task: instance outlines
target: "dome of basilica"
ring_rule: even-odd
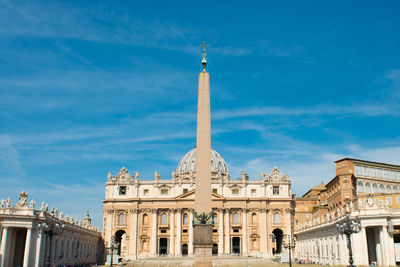
[[[181,160],[178,165],[176,172],[177,175],[182,174],[188,173],[197,171],[196,170],[196,148],[194,148],[185,155]],[[212,149],[211,152],[211,167],[212,173],[216,173],[229,174],[229,171],[227,165],[225,161],[219,153]]]

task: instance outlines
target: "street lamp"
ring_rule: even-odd
[[[113,258],[114,250],[117,250],[120,244],[119,242],[116,242],[116,238],[114,234],[111,238],[111,243],[109,246],[107,241],[105,244],[105,248],[110,250],[111,251],[111,255],[110,266],[112,267],[113,265]]]
[[[46,262],[46,267],[50,267],[51,265],[51,259],[52,237],[61,233],[65,226],[64,222],[59,222],[58,220],[53,217],[51,217],[51,218],[48,222],[46,221],[43,222],[38,224],[39,229],[42,229],[45,234],[49,236],[49,251]]]
[[[350,213],[346,212],[345,216],[345,220],[341,223],[337,223],[336,225],[337,229],[340,234],[345,234],[347,238],[347,244],[349,252],[349,267],[355,267],[353,259],[352,249],[351,242],[351,235],[360,231],[361,225],[361,223],[356,221],[351,221],[350,218]]]
[[[291,250],[296,247],[295,246],[296,241],[293,238],[292,240],[290,235],[287,235],[288,239],[288,240],[286,243],[284,240],[283,245],[284,247],[289,249],[289,266],[292,267]]]

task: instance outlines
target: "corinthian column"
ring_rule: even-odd
[[[176,210],[172,209],[170,211],[170,248],[170,252],[169,252],[172,257],[174,255],[175,243],[175,211]]]
[[[130,250],[128,254],[129,255],[133,257],[135,260],[137,257],[137,236],[138,218],[138,209],[135,208],[130,210],[131,214],[131,233],[129,241],[130,242],[129,249]]]
[[[151,245],[151,253],[154,257],[157,253],[157,209],[152,209],[152,228]]]
[[[242,226],[243,232],[242,230],[243,236],[243,250],[242,254],[246,256],[248,253],[248,241],[247,224],[247,210],[245,207],[242,211],[243,227]]]
[[[193,217],[193,210],[190,210],[189,213],[189,238],[188,253],[191,257],[193,254],[193,223],[192,225]]]
[[[178,256],[182,255],[181,254],[181,250],[182,236],[182,219],[181,208],[177,209],[176,217],[177,223],[177,230],[176,237],[177,235],[176,246],[176,250],[175,254]]]
[[[221,209],[218,209],[219,215],[218,213],[219,233],[219,237],[218,250],[218,254],[221,255],[224,253],[224,211],[221,207]]]

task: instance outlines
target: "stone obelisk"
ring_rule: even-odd
[[[194,257],[195,267],[212,266],[212,230],[213,226],[212,217],[211,179],[211,126],[210,103],[210,82],[208,73],[206,71],[206,45],[204,41],[203,60],[202,58],[203,71],[199,74],[198,87],[197,131],[196,150],[196,170],[195,193],[195,217],[193,223],[193,233]]]

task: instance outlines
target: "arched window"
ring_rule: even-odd
[[[256,213],[252,213],[252,218],[251,216],[252,224],[257,224],[257,214]]]
[[[142,220],[142,224],[144,225],[148,225],[148,215],[146,214],[144,214]]]
[[[359,193],[363,193],[364,191],[364,186],[362,182],[358,182],[357,186],[357,190]]]
[[[274,212],[274,223],[280,223],[280,215],[277,211],[275,214]]]
[[[214,224],[218,224],[218,217],[216,213],[215,214],[214,212],[213,217]]]
[[[125,223],[125,214],[119,214],[118,220],[118,224],[120,225],[124,225]]]
[[[378,193],[378,187],[376,183],[374,183],[372,187],[372,192],[374,193]]]
[[[393,192],[396,193],[398,193],[398,187],[396,186],[393,187]]]
[[[161,225],[167,225],[167,214],[165,213],[164,212],[161,216]]]
[[[391,187],[392,186],[388,185],[386,187],[386,193],[391,193],[392,191]]]
[[[385,193],[385,190],[384,185],[381,184],[379,187],[379,192],[381,193]]]
[[[187,225],[188,223],[188,215],[185,213],[183,216],[183,225]]]
[[[239,214],[235,212],[234,214],[233,212],[233,224],[238,224],[239,222]]]
[[[366,193],[371,193],[371,187],[370,183],[366,183],[365,188],[366,186]]]

